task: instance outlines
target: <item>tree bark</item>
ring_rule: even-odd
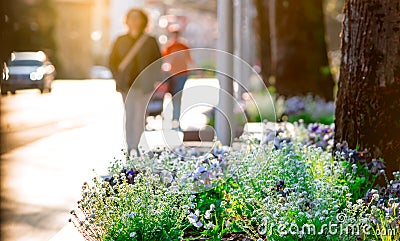
[[[390,179],[393,171],[399,170],[400,160],[400,0],[373,0],[367,1],[347,0],[345,4],[342,37],[342,55],[335,118],[335,142],[340,143],[347,140],[350,148],[369,149],[373,158],[383,157]]]
[[[325,40],[325,30],[323,12],[322,0],[309,0],[305,1],[293,0],[283,0],[281,1],[275,1],[276,31],[276,82],[275,84],[278,94],[288,97],[292,96],[305,95],[309,93],[319,96],[327,100],[333,100],[333,86],[334,84],[329,65]]]

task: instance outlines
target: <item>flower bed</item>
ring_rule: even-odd
[[[384,175],[382,160],[370,160],[368,153],[349,150],[345,144],[338,146],[333,155],[333,127],[317,124],[304,125],[281,124],[278,132],[268,131],[262,141],[255,140],[248,136],[242,136],[234,149],[217,145],[211,153],[200,153],[181,149],[159,152],[151,159],[147,154],[140,158],[130,158],[114,161],[109,168],[110,176],[106,178],[94,177],[92,181],[83,185],[82,196],[72,220],[88,240],[357,240],[400,240],[399,221],[400,172],[395,173],[395,178],[385,188],[373,187],[374,180],[379,175]]]

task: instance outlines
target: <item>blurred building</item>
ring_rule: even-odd
[[[112,0],[96,0],[93,2],[92,13],[92,27],[90,35],[92,44],[91,47],[93,58],[93,65],[98,65],[107,66],[107,59],[109,52],[111,38],[110,37],[110,31],[112,22],[111,4]]]
[[[57,71],[58,77],[65,78],[74,78],[78,79],[90,77],[90,69],[93,63],[93,57],[91,48],[92,44],[91,36],[92,24],[92,10],[94,2],[99,0],[54,0],[57,15],[55,29],[56,55],[58,62]]]
[[[167,30],[170,25],[175,24],[179,25],[182,35],[187,41],[190,47],[214,48],[216,47],[217,33],[217,13],[216,0],[146,0],[146,8],[153,20],[152,33],[159,37],[159,44],[162,45],[168,41],[169,34]]]

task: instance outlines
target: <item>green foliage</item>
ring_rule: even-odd
[[[115,174],[115,180],[122,180],[111,186],[110,182],[101,181],[96,178],[91,186],[87,184],[83,186],[83,198],[79,205],[80,208],[86,211],[90,223],[101,227],[102,232],[97,234],[100,240],[118,240],[125,241],[128,236],[132,240],[177,240],[179,236],[182,236],[185,228],[188,224],[186,217],[186,212],[183,207],[189,204],[189,195],[175,193],[160,184],[159,177],[147,171],[138,175],[134,184],[130,184],[125,181],[125,175],[119,175]]]
[[[315,122],[315,117],[314,119],[311,113],[304,113],[297,115],[293,116],[289,116],[287,117],[287,121],[293,123],[302,120],[305,122],[303,123],[311,123]],[[330,124],[334,123],[335,118],[333,114],[331,115],[327,115],[321,116],[318,118],[317,119],[319,123],[324,124]]]
[[[272,99],[271,101],[264,99],[268,94],[264,91],[260,91],[251,94],[256,101],[250,100],[247,104],[248,122],[259,122],[264,120],[275,121],[279,120],[282,121],[287,121],[293,123],[302,119],[304,123],[314,123],[316,122],[324,124],[330,124],[334,123],[334,102],[326,102],[319,98],[315,98],[309,95],[302,97],[293,97],[285,99],[277,96],[274,92],[270,92]]]
[[[346,161],[343,161],[344,171],[341,181],[345,182],[348,187],[349,187],[350,191],[353,195],[352,196],[352,201],[355,201],[365,196],[365,193],[373,187],[376,179],[378,175],[371,175],[366,163],[362,164],[356,163],[352,164]]]

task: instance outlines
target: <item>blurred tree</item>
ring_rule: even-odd
[[[267,45],[271,44],[272,54],[272,61],[269,61],[268,56],[261,55],[262,67],[267,67],[267,73],[263,73],[263,78],[268,78],[268,74],[274,73],[275,79],[275,86],[278,94],[288,97],[292,96],[305,95],[308,93],[319,96],[327,100],[333,100],[333,88],[334,84],[329,65],[325,40],[325,30],[322,0],[310,0],[306,1],[290,0],[275,0],[261,1],[255,0],[255,4],[258,11],[259,24],[261,27],[259,33],[261,45]],[[261,54],[263,54],[263,47],[261,47]],[[266,40],[270,35],[270,41]],[[267,16],[270,11],[271,16]],[[269,66],[272,71],[268,71]],[[265,30],[270,30],[270,33]]]
[[[7,11],[8,21],[11,28],[8,34],[7,39],[10,44],[10,48],[14,51],[42,50],[52,56],[56,48],[55,44],[53,31],[55,26],[55,20],[56,15],[53,0],[34,0],[30,1],[22,0],[15,0],[7,6]]]
[[[260,58],[261,70],[261,74],[264,84],[268,87],[270,86],[269,79],[273,74],[272,72],[271,57],[271,44],[269,23],[270,19],[269,10],[269,1],[261,0],[254,0],[254,4],[257,10],[257,15],[255,23],[257,35],[258,47],[260,51],[260,55],[263,58]]]
[[[333,100],[333,86],[334,84],[329,65],[325,40],[325,32],[322,0],[309,0],[305,1],[291,0],[284,0],[275,2],[276,30],[276,77],[276,89],[279,94],[286,96],[306,95],[308,93],[319,96],[327,100]]]
[[[1,2],[0,13],[1,18],[0,25],[1,23],[0,32],[0,43],[1,41],[0,47],[1,61],[5,63],[8,59],[12,50],[14,41],[15,41],[13,37],[13,27],[12,25],[14,17],[12,14],[10,2],[8,1],[3,1]]]
[[[350,148],[369,149],[373,158],[383,157],[386,163],[388,175],[392,178],[392,172],[398,170],[400,165],[400,0],[376,0],[364,1],[346,0],[344,11],[345,16],[343,24],[342,41],[342,52],[338,94],[337,98],[335,126],[336,124],[335,143],[347,141]]]

